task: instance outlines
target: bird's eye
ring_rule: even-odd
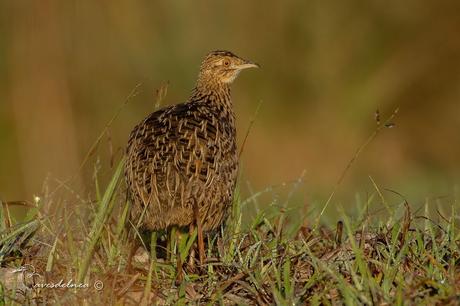
[[[230,65],[230,61],[228,60],[224,60],[223,65],[224,63],[224,66],[228,67]]]

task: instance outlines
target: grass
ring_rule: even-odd
[[[33,266],[38,274],[34,284],[56,284],[60,281],[86,285],[88,288],[35,288],[29,280],[29,288],[21,283],[8,287],[3,279],[3,296],[0,301],[5,305],[40,302],[57,304],[74,303],[83,299],[88,304],[209,304],[238,304],[242,305],[261,304],[293,305],[310,304],[436,304],[458,304],[460,300],[460,256],[457,206],[452,202],[450,217],[442,217],[435,223],[428,214],[429,202],[423,214],[415,214],[405,199],[385,204],[392,207],[392,215],[386,210],[378,214],[369,211],[381,211],[383,194],[379,190],[364,203],[357,203],[360,213],[352,218],[342,211],[341,219],[336,228],[306,226],[309,220],[297,213],[287,217],[287,207],[274,207],[270,210],[262,210],[253,217],[251,223],[242,224],[246,201],[236,195],[230,219],[217,237],[207,237],[207,263],[192,270],[184,264],[184,281],[176,285],[176,264],[179,257],[185,261],[196,238],[196,232],[190,237],[185,235],[171,246],[173,253],[161,258],[153,246],[143,262],[134,260],[132,271],[126,271],[126,262],[132,238],[128,235],[127,216],[129,205],[126,200],[121,182],[121,161],[114,171],[114,175],[104,190],[96,192],[96,202],[92,205],[87,202],[80,203],[71,211],[63,205],[53,216],[45,217],[42,211],[46,197],[40,200],[27,222],[17,223],[6,218],[8,205],[4,204],[1,211],[3,230],[1,235],[2,267]],[[102,290],[95,289],[95,284],[103,284]],[[165,239],[164,234],[158,233],[158,237]],[[157,241],[153,235],[152,246]]]
[[[375,192],[364,201],[358,199],[355,205],[357,213],[349,214],[337,204],[339,219],[335,225],[325,226],[322,222],[326,208],[333,203],[333,197],[348,171],[363,150],[383,128],[393,126],[390,120],[381,125],[379,119],[376,129],[359,149],[344,170],[326,203],[315,205],[319,212],[307,211],[294,195],[302,182],[302,177],[290,184],[285,201],[265,200],[262,195],[274,191],[273,186],[242,199],[237,189],[230,216],[217,235],[206,237],[207,262],[201,267],[196,258],[193,269],[187,262],[196,242],[197,233],[182,233],[177,240],[174,233],[153,233],[148,237],[136,231],[134,225],[128,222],[129,207],[122,178],[123,159],[114,167],[112,177],[103,189],[99,181],[99,167],[95,168],[94,191],[89,200],[70,189],[71,181],[60,182],[56,189],[65,186],[66,193],[60,198],[52,187],[33,203],[17,202],[0,204],[0,305],[44,304],[131,305],[184,305],[189,304],[218,305],[320,305],[453,304],[460,304],[460,233],[458,225],[458,198],[446,203],[450,210],[433,212],[432,203],[428,202],[422,207],[413,207],[401,196],[385,198],[390,192],[380,188],[371,177]],[[13,205],[26,206],[29,212],[26,219],[19,222],[13,218],[9,208]],[[144,248],[139,249],[129,270],[127,260],[134,240],[143,237]],[[183,281],[177,284],[177,268],[179,262],[183,263]],[[83,167],[102,138],[101,135],[84,160]],[[166,94],[166,87],[158,96]],[[135,94],[135,90],[124,104]]]

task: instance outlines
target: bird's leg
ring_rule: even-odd
[[[201,227],[201,223],[198,219],[198,225],[197,223],[198,231],[198,245],[199,249],[200,265],[204,265],[205,255],[204,243],[203,232]]]
[[[190,251],[189,258],[189,267],[192,272],[194,271],[195,265],[195,248],[193,245]],[[194,223],[192,223],[189,228],[189,239],[193,239],[192,238],[195,228]]]
[[[139,247],[139,242],[138,244],[137,239],[134,239],[134,241],[131,245],[131,247],[128,256],[126,265],[126,269],[127,273],[130,273],[132,268],[132,261],[134,256],[136,252]]]
[[[200,262],[200,266],[204,264],[205,254],[204,243],[203,232],[202,228],[201,219],[198,212],[199,210],[198,205],[195,205],[195,219],[197,227],[198,241],[198,246]]]
[[[197,227],[198,240],[198,244],[200,263],[201,267],[204,263],[205,255],[204,242],[203,233],[200,215],[199,210],[199,205],[198,201],[195,200],[194,214],[195,220]],[[201,160],[197,159],[199,160],[196,160],[195,171],[195,177],[199,177],[200,173],[201,164]]]
[[[180,258],[181,257],[178,257],[177,262],[176,280],[175,281],[176,286],[178,286],[183,282],[184,276],[183,268],[183,264]]]
[[[156,250],[157,244],[157,233],[156,231],[152,231],[150,234],[150,254],[151,260],[156,260],[157,258],[157,254]]]
[[[181,259],[181,255],[179,250],[179,246],[175,249],[177,250],[176,257],[176,265],[177,263],[176,270],[176,278],[175,282],[178,287],[182,282],[184,278],[183,267],[183,263]],[[176,231],[176,245],[178,245],[180,244],[180,240],[183,239],[182,234],[181,236],[180,231]]]
[[[171,228],[166,231],[166,259],[168,259],[171,263],[173,260],[173,249],[174,231],[174,227]]]

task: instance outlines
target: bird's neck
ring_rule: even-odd
[[[232,130],[235,131],[235,115],[233,109],[231,98],[230,89],[230,84],[223,83],[203,82],[198,81],[197,84],[193,90],[188,102],[191,103],[199,103],[210,109],[212,113],[220,118],[221,122],[228,123]]]
[[[213,80],[207,80],[205,81],[200,79],[193,90],[191,95],[189,99],[190,102],[195,101],[201,101],[213,105],[227,108],[232,109],[231,95],[230,90],[230,84],[212,81]]]

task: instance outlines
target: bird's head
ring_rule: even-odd
[[[216,82],[220,84],[231,84],[242,70],[248,68],[257,68],[260,66],[258,64],[245,60],[228,51],[212,51],[205,57],[201,65],[200,70],[199,80],[207,82]]]

